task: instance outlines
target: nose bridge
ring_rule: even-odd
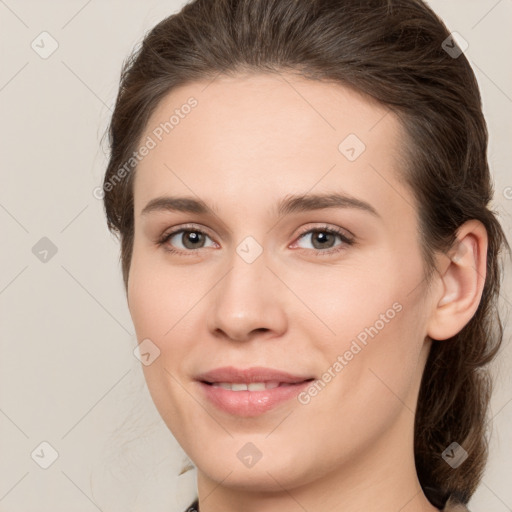
[[[269,263],[267,256],[260,244],[251,237],[246,237],[235,249],[229,261],[229,269],[217,285],[210,311],[209,326],[211,332],[221,330],[229,338],[241,340],[246,339],[253,331],[263,329],[275,331],[279,331],[284,328],[285,317],[276,287],[272,281],[277,279],[267,267]]]

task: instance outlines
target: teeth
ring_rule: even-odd
[[[279,386],[279,381],[272,381],[270,382],[256,382],[247,384],[245,383],[212,383],[212,386],[216,387],[220,387],[228,390],[235,391],[262,391],[266,389],[271,389],[275,388]]]

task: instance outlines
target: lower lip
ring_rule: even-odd
[[[203,382],[199,382],[207,398],[220,409],[230,414],[245,417],[250,417],[260,415],[284,402],[295,397],[312,382],[310,381],[305,381],[300,383],[259,391],[233,391],[207,384]]]

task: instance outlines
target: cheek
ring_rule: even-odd
[[[351,272],[331,272],[329,276],[316,275],[314,280],[308,278],[301,290],[313,310],[318,313],[318,319],[309,314],[301,327],[311,332],[314,325],[323,334],[310,338],[315,340],[315,349],[323,363],[321,389],[330,388],[329,399],[341,403],[351,403],[354,409],[367,414],[377,411],[382,414],[382,405],[404,407],[400,400],[409,400],[406,396],[423,369],[419,363],[425,333],[425,315],[421,289],[417,286],[421,279],[421,262],[419,258],[400,262],[395,258],[381,258],[377,266],[376,260],[362,268],[351,268]],[[415,404],[412,400],[407,406],[413,409]]]
[[[147,256],[138,254],[134,251],[128,289],[129,307],[138,342],[152,355],[149,364],[141,363],[147,387],[160,415],[175,437],[183,442],[186,438],[186,430],[183,425],[193,425],[192,413],[190,405],[190,398],[178,381],[181,380],[180,370],[182,366],[182,362],[186,360],[189,347],[188,339],[183,333],[192,328],[190,322],[194,319],[186,313],[192,307],[183,297],[188,294],[182,289],[182,284],[176,283],[170,272],[157,268],[152,260]],[[181,418],[180,422],[175,420]]]
[[[201,339],[197,330],[200,323],[197,318],[198,302],[207,291],[197,286],[190,286],[190,278],[182,268],[173,268],[168,265],[163,265],[160,258],[134,250],[128,286],[128,297],[129,309],[136,333],[138,343],[149,343],[143,340],[150,340],[149,346],[157,356],[150,365],[143,365],[146,380],[154,399],[156,394],[162,395],[169,391],[166,386],[174,387],[175,382],[170,375],[177,375],[186,368],[191,349],[191,339]]]
[[[330,441],[313,443],[318,451],[326,451],[327,460],[331,460],[330,452],[348,455],[364,446],[370,446],[402,416],[407,421],[412,421],[416,397],[414,391],[422,370],[418,363],[420,348],[417,337],[414,319],[410,318],[411,311],[408,305],[396,300],[390,307],[386,299],[381,303],[376,300],[368,304],[362,326],[354,324],[348,311],[340,319],[337,325],[340,335],[328,345],[325,337],[322,348],[324,367],[317,390],[301,398],[304,405],[303,420],[317,435],[321,431]],[[357,440],[351,446],[347,445],[347,439]],[[379,317],[381,313],[386,317],[388,324]],[[294,442],[301,442],[299,433]]]
[[[285,277],[296,295],[307,308],[302,307],[304,314],[297,316],[288,315],[292,326],[295,322],[300,324],[318,345],[322,345],[322,351],[328,354],[342,352],[349,349],[352,340],[357,338],[363,343],[376,332],[380,333],[389,330],[389,326],[400,316],[401,302],[400,288],[391,275],[380,272],[381,264],[374,260],[371,264],[333,267],[322,267],[305,272],[290,271]],[[318,335],[313,336],[316,328]]]
[[[173,279],[169,269],[160,268],[154,257],[135,247],[132,258],[128,286],[128,301],[129,309],[135,328],[139,342],[144,338],[152,338],[158,344],[164,339],[166,334],[178,320],[185,292],[180,284]]]

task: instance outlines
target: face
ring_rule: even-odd
[[[395,114],[346,87],[284,75],[221,76],[210,83],[193,83],[172,91],[155,110],[140,142],[149,148],[137,167],[134,185],[135,238],[128,284],[128,302],[139,343],[143,341],[147,357],[143,369],[150,393],[164,421],[205,479],[220,482],[229,474],[229,485],[258,490],[279,488],[276,480],[291,487],[349,467],[376,463],[373,459],[389,449],[411,451],[413,421],[418,389],[428,350],[425,340],[428,311],[418,233],[417,209],[411,192],[398,180],[399,150],[406,140]],[[218,383],[254,383],[248,389]],[[233,373],[206,373],[227,366]]]

